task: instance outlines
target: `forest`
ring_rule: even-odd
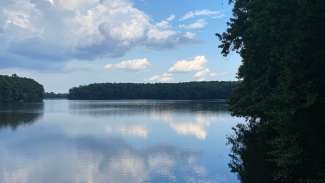
[[[70,89],[68,96],[69,99],[88,100],[123,99],[177,99],[186,100],[209,99],[227,99],[231,94],[234,89],[238,84],[237,82],[213,81],[208,82],[196,82],[174,83],[156,83],[152,84],[148,83],[103,83],[89,84],[91,85],[77,87]]]
[[[47,92],[44,94],[44,99],[66,99],[68,94],[64,93]]]
[[[0,103],[4,103],[25,102],[39,102],[43,100],[43,96],[44,90],[42,85],[32,79],[21,77],[16,76],[15,74],[11,76],[0,75]]]
[[[229,137],[228,142],[232,146],[231,161],[229,165],[233,172],[237,173],[242,183],[325,183],[325,125],[324,120],[325,98],[325,70],[325,0],[230,0],[233,6],[233,17],[229,20],[227,30],[223,33],[218,33],[221,52],[226,56],[233,52],[239,53],[242,58],[242,64],[239,69],[238,77],[241,81],[230,99],[230,107],[233,115],[246,118],[248,122],[238,125],[234,130],[235,134]]]

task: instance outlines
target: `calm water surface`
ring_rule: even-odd
[[[224,104],[216,101],[156,101],[152,100],[112,101],[85,101],[47,100],[42,104],[30,104],[15,106],[0,106],[0,183],[7,183],[149,183],[153,182],[158,183],[173,182],[178,183],[238,183],[236,175],[231,173],[228,167],[230,146],[226,146],[226,136],[232,133],[231,128],[243,119],[231,117]]]

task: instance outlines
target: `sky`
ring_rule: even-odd
[[[227,57],[222,56],[218,47],[219,42],[215,35],[226,30],[228,21],[231,16],[231,7],[226,0],[0,0],[0,75],[7,75],[15,74],[25,77],[30,77],[41,83],[47,92],[68,92],[69,88],[92,83],[113,82],[117,83],[134,82],[154,83],[159,82],[176,82],[222,80],[236,80],[236,75],[241,59],[237,54],[231,54]]]

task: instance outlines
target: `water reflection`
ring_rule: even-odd
[[[11,149],[5,150],[6,145],[1,142],[0,153],[0,168],[1,172],[0,181],[4,183],[26,182],[41,183],[46,182],[50,183],[89,182],[116,182],[123,183],[130,182],[134,183],[147,182],[189,182],[189,180],[196,182],[205,180],[205,168],[197,162],[200,157],[199,153],[178,148],[174,146],[160,145],[152,146],[139,150],[134,148],[121,139],[116,139],[112,138],[106,139],[93,138],[88,136],[75,138],[64,136],[64,134],[56,135],[54,140],[52,135],[33,135],[27,138],[20,138],[16,140],[15,144],[11,144]]]
[[[140,125],[132,125],[126,126],[121,125],[113,127],[111,126],[106,126],[105,130],[109,133],[118,133],[122,135],[123,136],[128,136],[141,137],[146,138],[148,136],[149,130],[147,127]]]
[[[8,128],[15,129],[22,125],[26,125],[32,123],[41,117],[43,113],[43,103],[31,103],[27,104],[0,104],[0,129],[3,128]]]
[[[110,101],[71,101],[69,107],[72,112],[82,115],[92,115],[97,116],[104,115],[113,115],[117,113],[119,115],[123,113],[130,114],[155,112],[156,113],[169,111],[186,112],[202,111],[211,112],[226,112],[228,105],[222,100],[204,100],[200,101],[182,100],[177,101],[169,100],[164,101],[154,100],[134,100],[130,101],[126,100],[115,100]]]
[[[125,115],[147,115],[149,119],[153,119],[150,122],[158,121],[163,122],[170,128],[178,134],[185,136],[192,136],[203,141],[208,135],[207,130],[211,121],[217,116],[219,118],[226,115],[228,116],[227,105],[224,101],[213,100],[205,101],[191,101],[187,100],[181,101],[167,101],[145,100],[139,100],[125,101],[121,101],[72,101],[69,106],[70,111],[75,114],[94,117],[98,120],[102,118],[106,119],[110,117]],[[133,136],[146,138],[150,132],[148,125],[142,122],[138,123],[133,121],[131,122],[124,121],[119,121],[119,123],[107,124],[105,128],[108,133],[119,134],[125,136]],[[174,116],[176,111],[177,115]]]
[[[197,116],[196,114],[194,121],[185,121],[177,122],[171,118],[172,119],[167,120],[167,123],[168,121],[170,127],[175,130],[178,134],[185,135],[192,135],[199,139],[204,140],[207,136],[207,129],[210,124],[209,119],[203,115],[198,114]]]
[[[51,100],[45,102],[44,107],[36,108],[29,107],[22,109],[0,110],[4,113],[35,113],[43,116],[34,119],[38,122],[13,131],[9,130],[0,132],[0,183],[7,183],[87,183],[141,183],[145,182],[156,183],[174,182],[179,183],[196,183],[200,182],[219,183],[238,183],[236,176],[230,172],[227,166],[229,149],[225,146],[226,140],[226,134],[231,132],[231,128],[236,122],[223,107],[218,106],[218,102],[207,102],[205,107],[205,102],[177,101],[84,101]]]

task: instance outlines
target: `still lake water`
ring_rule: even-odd
[[[170,182],[181,183],[238,183],[236,175],[230,172],[228,167],[230,147],[226,145],[226,137],[232,133],[231,128],[244,119],[232,117],[226,109],[226,105],[216,101],[166,101],[144,100],[104,101],[79,101],[57,100],[46,100],[41,104],[30,104],[15,106],[0,106],[0,183],[166,183]]]

